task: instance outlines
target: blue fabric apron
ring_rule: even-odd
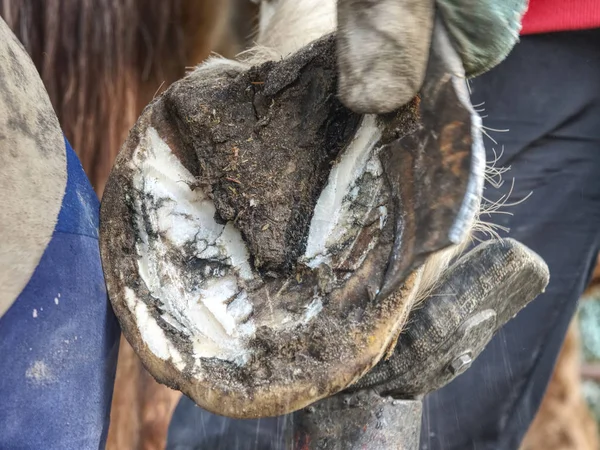
[[[53,236],[29,282],[7,312],[0,319],[0,450],[79,450],[104,448],[106,439],[118,350],[120,329],[108,301],[100,259],[98,239],[99,202],[74,151],[65,139],[68,176],[66,190]]]

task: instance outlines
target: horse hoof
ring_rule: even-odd
[[[430,84],[431,101],[416,101],[386,117],[360,116],[344,108],[336,97],[335,45],[333,35],[315,42],[289,58],[252,67],[229,61],[207,64],[175,84],[146,108],[121,150],[105,190],[101,212],[101,250],[109,296],[124,333],[151,374],[161,383],[180,390],[208,411],[237,418],[265,417],[288,413],[340,391],[357,380],[378,362],[400,331],[415,300],[421,264],[428,254],[457,242],[450,229],[476,213],[464,205],[466,196],[477,194],[483,175],[479,143],[472,135],[474,112],[456,94],[456,80],[438,72]],[[429,113],[440,93],[456,102],[455,114],[433,123]],[[439,139],[448,139],[444,131],[451,121],[455,133],[441,152]],[[451,187],[445,192],[430,188],[433,179]],[[402,146],[424,143],[401,154]]]

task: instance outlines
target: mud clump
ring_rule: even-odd
[[[277,63],[269,62],[240,73],[234,70],[218,79],[203,80],[201,89],[194,75],[183,80],[167,93],[164,100],[166,108],[175,118],[182,135],[187,136],[200,162],[198,184],[208,187],[222,221],[233,221],[240,230],[254,259],[254,266],[262,272],[288,273],[305,248],[309,225],[317,199],[326,181],[332,164],[354,135],[361,117],[345,108],[334,94],[337,81],[335,65],[335,46],[326,40],[314,44],[288,60]]]

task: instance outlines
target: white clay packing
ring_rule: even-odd
[[[255,276],[250,264],[248,251],[239,231],[230,223],[223,225],[215,222],[215,205],[200,188],[193,188],[195,180],[153,128],[149,127],[141,138],[132,158],[135,215],[138,239],[137,248],[139,274],[158,306],[160,319],[191,341],[196,369],[201,359],[213,357],[244,365],[248,360],[251,352],[246,343],[255,335],[256,327],[252,304],[242,286],[241,280],[252,280]],[[330,254],[344,242],[344,252],[349,253],[368,212],[374,209],[378,213],[380,229],[384,226],[387,216],[387,208],[377,205],[382,184],[382,169],[375,146],[381,135],[374,116],[365,116],[354,138],[330,173],[327,183],[318,200],[310,226],[307,247],[301,262],[313,268],[323,264],[332,265]],[[181,357],[145,304],[129,291],[126,305],[136,316],[140,333],[150,349],[157,357],[172,360],[175,365],[183,364]],[[323,310],[322,298],[316,293],[306,306],[301,322],[308,323]],[[219,261],[213,268],[209,263],[201,270],[188,269],[175,261],[174,253],[187,258],[210,262]],[[356,198],[366,193],[370,205],[358,218],[353,208]],[[360,182],[365,173],[372,175],[373,180],[366,190]],[[284,316],[279,325],[294,322],[291,317]]]

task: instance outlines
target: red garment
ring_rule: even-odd
[[[522,24],[522,35],[529,34],[562,31],[596,28],[600,28],[600,0],[530,0],[528,9],[524,16]]]

